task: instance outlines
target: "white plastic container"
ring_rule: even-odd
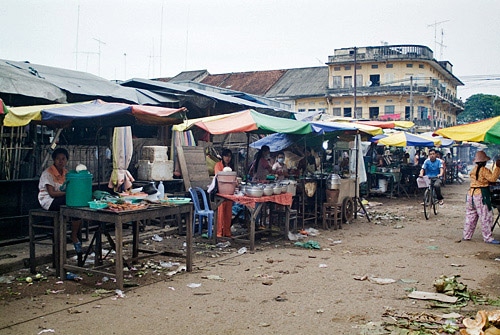
[[[296,191],[297,183],[295,180],[284,180],[280,183],[285,184],[287,184],[287,193],[291,193],[293,197],[294,196],[296,195]]]
[[[382,179],[382,178],[378,180],[379,190],[381,192],[386,192],[387,190],[388,180],[386,179]]]
[[[173,161],[159,161],[151,162],[148,160],[138,160],[138,180],[151,180],[156,181],[169,180],[173,180]]]
[[[165,189],[162,181],[160,181],[157,190],[158,188],[158,190],[159,196],[158,194],[159,199],[164,199],[165,197]]]

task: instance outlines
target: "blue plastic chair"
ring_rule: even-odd
[[[192,198],[194,207],[193,228],[193,233],[196,233],[197,218],[199,229],[198,231],[201,235],[204,222],[206,218],[207,226],[207,234],[210,239],[212,236],[214,216],[214,211],[210,209],[205,191],[199,187],[193,188],[188,188]],[[200,194],[203,201],[202,205],[200,202]]]

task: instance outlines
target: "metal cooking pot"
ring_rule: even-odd
[[[337,174],[331,174],[327,182],[327,188],[331,190],[335,189],[339,189],[341,184],[341,177]]]
[[[276,195],[281,194],[282,192],[282,187],[278,185],[275,185],[275,187],[273,189],[274,192],[272,192]]]
[[[263,194],[267,196],[273,195],[274,191],[274,189],[272,185],[268,185],[266,186],[265,186],[263,190]]]
[[[260,187],[256,186],[247,186],[245,189],[245,193],[247,196],[254,197],[262,197],[262,196],[264,193],[264,189]]]

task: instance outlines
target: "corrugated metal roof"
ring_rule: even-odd
[[[184,71],[173,77],[168,79],[169,82],[184,81],[193,81],[198,82],[202,81],[205,77],[209,75],[208,71],[206,70],[195,70],[193,71]],[[161,81],[165,80],[159,79],[157,80]]]
[[[232,90],[244,92],[250,94],[265,96],[266,92],[273,87],[273,86],[288,70],[270,70],[268,71],[259,71],[245,72],[209,75],[201,81],[204,84],[215,86]]]
[[[45,103],[50,102],[65,103],[67,98],[65,92],[55,85],[31,73],[9,65],[7,61],[0,60],[0,95],[13,95],[23,97],[18,99],[6,99],[6,103],[12,103],[19,100],[20,104],[26,97],[30,97],[38,99]],[[13,105],[18,105],[14,103]]]
[[[283,109],[238,98],[233,96],[181,85],[152,80],[142,79],[135,79],[122,82],[123,86],[141,88],[153,91],[159,94],[168,94],[177,96],[182,101],[192,103],[200,108],[209,112],[213,108],[212,113],[205,116],[229,113],[246,109],[254,109],[264,114],[282,117],[290,117],[294,112]],[[191,109],[189,105],[182,105],[186,108]]]
[[[321,66],[323,67],[299,68],[286,70],[286,72],[265,95],[266,97],[273,98],[292,98],[312,96],[322,96],[326,95],[328,84],[328,66]]]
[[[70,94],[67,94],[67,102],[76,102],[86,100],[99,98],[111,102],[122,102],[150,104],[157,104],[158,102],[141,94],[140,99],[135,89],[127,88],[97,76],[88,73],[60,68],[46,66],[27,62],[23,62],[0,60],[3,63],[9,65],[20,73],[29,74],[33,75],[33,78],[38,78],[56,86]]]

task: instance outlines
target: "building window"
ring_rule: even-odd
[[[378,119],[379,115],[379,107],[369,107],[369,118],[372,119]]]
[[[317,110],[315,109],[308,109],[308,112],[314,112]]]
[[[384,106],[384,114],[386,115],[390,115],[394,114],[395,110],[395,106],[393,105],[387,105],[389,106]]]
[[[419,68],[422,69],[424,69],[424,65],[423,64],[419,64]]]
[[[412,68],[413,66],[413,64],[409,63],[407,64],[406,65],[407,68]]]
[[[344,88],[351,88],[353,83],[352,82],[352,76],[344,76]]]
[[[341,67],[339,66],[335,66],[334,69],[334,71],[341,71]]]
[[[340,105],[341,103],[342,102],[337,100],[332,103],[335,105]]]
[[[393,68],[393,64],[388,64],[390,63],[386,64],[386,68]]]
[[[347,100],[345,101],[344,102],[345,105],[350,105],[351,103],[351,101],[349,100]]]
[[[341,88],[341,80],[342,82],[341,76],[333,76],[332,88]]]
[[[333,108],[333,116],[341,116],[341,108]]]
[[[344,70],[348,71],[351,70],[351,66],[346,66],[345,65]]]
[[[352,108],[344,108],[344,115],[342,116],[347,117],[352,117]]]
[[[374,104],[377,103],[377,100],[370,100],[370,103]]]
[[[393,102],[393,100],[391,99],[387,99],[386,102],[389,103]]]
[[[356,65],[356,69],[358,70],[363,68],[362,67],[361,65]]]
[[[326,113],[326,108],[319,108],[318,111],[319,112],[323,114]]]
[[[301,113],[307,111],[304,109],[298,109],[298,112]]]
[[[429,117],[428,108],[423,106],[418,106],[418,110],[417,108],[419,118],[423,120],[427,120]]]
[[[378,69],[378,64],[372,64],[371,67],[373,69]]]

